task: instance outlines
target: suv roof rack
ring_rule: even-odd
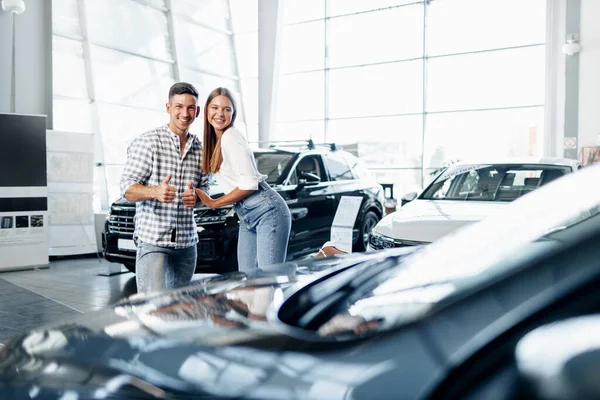
[[[279,141],[259,141],[251,142],[249,143],[262,144],[269,144],[269,148],[291,146],[296,147],[305,143],[308,149],[312,150],[318,147],[329,147],[330,150],[334,151],[339,149],[335,143],[316,143],[311,139],[306,140],[301,140]]]

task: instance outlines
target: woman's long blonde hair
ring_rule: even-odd
[[[218,172],[222,163],[223,159],[220,142],[217,138],[217,136],[213,126],[208,122],[208,107],[211,101],[216,97],[221,95],[227,97],[230,101],[232,103],[233,111],[230,125],[225,128],[225,130],[232,126],[235,121],[237,113],[237,109],[233,94],[226,88],[220,87],[213,90],[209,95],[205,103],[204,110],[204,137],[202,157],[202,169],[204,173],[214,173]]]

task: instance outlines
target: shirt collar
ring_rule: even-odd
[[[192,134],[188,131],[186,136],[189,143],[193,145],[194,144],[201,144],[200,140],[197,135]],[[172,140],[173,140],[177,139],[177,143],[179,143],[179,136],[173,132],[170,128],[168,124],[165,124],[164,129],[165,127],[165,131],[169,136]]]
[[[168,124],[165,124],[165,129],[169,134],[178,138],[179,136],[171,130]],[[189,138],[191,134],[190,133],[188,130],[187,134],[187,138]]]

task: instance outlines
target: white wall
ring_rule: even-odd
[[[580,78],[579,87],[579,146],[585,146],[596,145],[600,134],[600,22],[600,0],[581,0],[581,34],[580,41],[582,48],[580,55],[580,67],[579,74]]]

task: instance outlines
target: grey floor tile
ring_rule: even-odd
[[[84,314],[100,309],[104,308],[102,307],[94,307],[89,305],[83,304],[72,304],[72,307],[82,314]]]
[[[0,326],[10,326],[10,324],[18,324],[24,322],[30,321],[32,319],[28,317],[15,312],[8,312],[0,311]]]
[[[108,277],[98,276],[109,268],[105,260],[99,261],[96,257],[68,258],[51,259],[50,268],[0,273],[0,344],[14,335],[51,322],[71,318],[84,313],[103,308],[128,296],[135,293],[135,274],[129,273]]]
[[[8,339],[16,335],[24,333],[18,329],[14,329],[0,326],[0,341],[1,343],[5,343]]]

